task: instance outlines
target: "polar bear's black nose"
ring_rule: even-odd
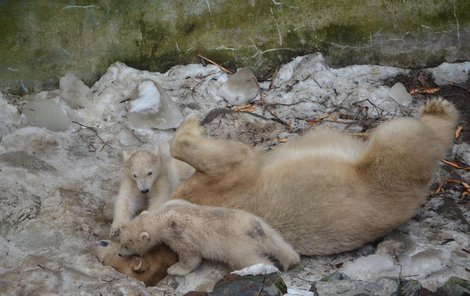
[[[101,240],[97,243],[101,246],[106,247],[108,246],[108,242],[104,240]]]
[[[149,189],[144,189],[140,191],[143,193],[148,193],[149,191]]]

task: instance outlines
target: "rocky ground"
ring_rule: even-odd
[[[143,284],[100,264],[89,249],[97,240],[107,238],[111,219],[111,203],[118,190],[120,177],[120,151],[165,144],[171,137],[176,127],[185,115],[194,112],[203,120],[207,134],[212,137],[236,139],[263,149],[270,149],[318,125],[327,125],[366,139],[368,130],[389,119],[399,116],[415,116],[418,108],[429,96],[440,95],[456,104],[462,116],[452,152],[439,165],[427,202],[413,219],[388,236],[352,252],[329,256],[305,257],[299,266],[281,275],[293,295],[310,290],[322,295],[356,295],[361,286],[365,294],[392,295],[406,281],[417,280],[424,288],[435,291],[452,277],[470,280],[470,198],[470,63],[445,64],[435,68],[415,70],[376,66],[354,66],[338,69],[329,68],[321,55],[311,55],[297,58],[282,67],[267,81],[255,81],[249,72],[229,75],[213,64],[178,66],[163,74],[140,71],[116,62],[90,89],[72,76],[62,79],[60,89],[22,97],[0,93],[0,285],[1,295],[179,295],[195,289],[206,281],[220,278],[223,272],[216,264],[206,264],[186,278],[168,277],[155,287],[145,288]],[[318,281],[336,270],[348,276],[345,280],[334,279],[330,285]],[[145,84],[149,80],[157,82],[158,88]]]

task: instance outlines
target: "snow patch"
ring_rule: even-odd
[[[242,269],[231,272],[231,274],[235,274],[240,276],[253,275],[264,275],[274,273],[278,273],[279,269],[272,265],[263,263],[259,263]]]
[[[130,103],[130,112],[137,112],[156,113],[160,110],[160,94],[155,84],[151,81],[142,81],[138,86],[138,92],[139,94],[137,98]]]
[[[428,69],[428,71],[432,73],[434,78],[435,83],[439,85],[452,84],[456,83],[461,84],[465,83],[466,81],[470,79],[470,62],[466,62],[462,63],[444,63],[434,68]]]

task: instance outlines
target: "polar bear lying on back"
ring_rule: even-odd
[[[118,252],[121,256],[138,255],[143,255],[150,249],[163,243],[167,245],[178,254],[179,261],[167,269],[168,273],[175,275],[185,275],[196,269],[200,264],[203,258],[226,263],[232,268],[239,269],[259,263],[271,264],[270,257],[278,261],[284,271],[301,261],[300,257],[289,244],[285,242],[281,235],[261,219],[253,215],[243,211],[232,209],[195,205],[183,200],[171,200],[163,205],[160,209],[143,212],[129,223],[121,228],[121,247]]]
[[[171,198],[186,199],[195,204],[243,209],[260,217],[281,233],[300,255],[327,255],[351,250],[385,235],[411,218],[425,201],[437,163],[451,146],[458,116],[455,108],[450,102],[440,99],[434,99],[426,102],[420,111],[420,118],[398,118],[385,122],[372,131],[369,140],[363,142],[352,136],[325,128],[316,128],[302,136],[268,152],[255,151],[252,147],[236,141],[209,139],[202,135],[203,130],[195,116],[189,116],[176,133],[171,145],[172,156],[191,165],[197,170],[189,179],[179,186]]]
[[[434,99],[426,102],[420,111],[420,118],[397,118],[382,124],[372,131],[369,140],[364,142],[352,136],[326,128],[317,128],[269,152],[260,152],[247,145],[236,141],[209,139],[202,135],[202,129],[196,116],[189,116],[177,131],[171,144],[171,153],[173,157],[185,162],[195,168],[196,172],[179,186],[170,198],[187,200],[195,204],[218,206],[241,209],[260,217],[280,233],[300,255],[325,255],[352,250],[385,235],[411,218],[425,201],[437,163],[451,146],[458,115],[455,108],[450,102],[440,99]]]

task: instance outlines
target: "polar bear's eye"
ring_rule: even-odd
[[[135,174],[133,174],[133,177],[136,178],[138,176]]]
[[[152,175],[153,172],[148,172],[149,177],[151,175]]]

